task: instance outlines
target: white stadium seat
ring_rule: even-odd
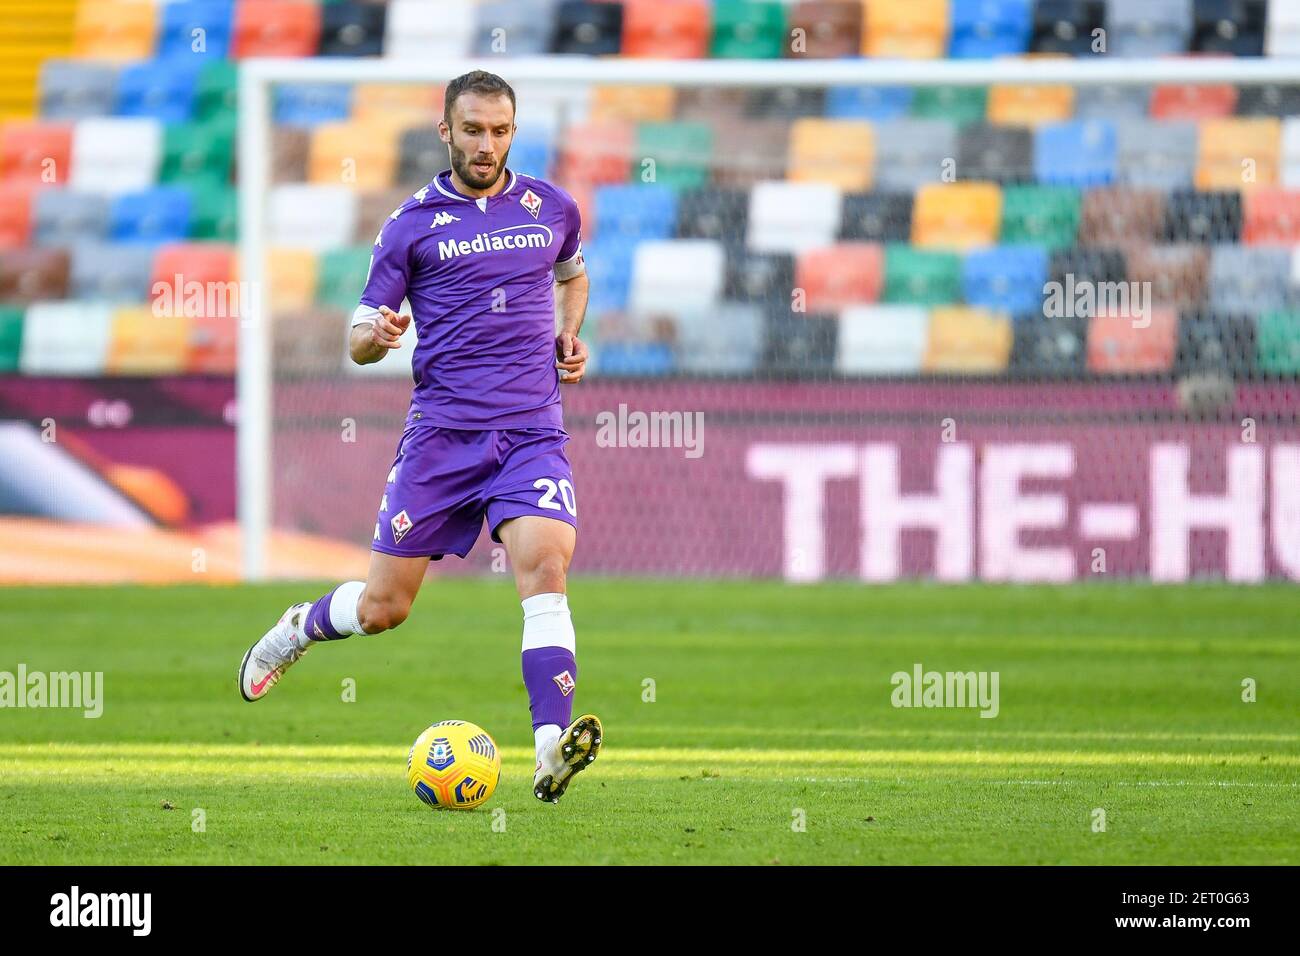
[[[318,252],[351,245],[356,226],[358,194],[346,186],[287,184],[274,187],[270,193],[267,215],[270,245],[309,249]]]
[[[832,244],[839,226],[841,214],[841,191],[831,184],[804,182],[766,181],[757,183],[751,190],[746,243],[754,251],[797,253],[810,248]]]
[[[870,305],[845,308],[840,314],[838,348],[836,366],[838,371],[845,374],[892,374],[915,373],[920,371],[926,347],[929,318],[927,310],[918,306],[888,305]]]
[[[677,316],[693,310],[705,309],[717,302],[723,289],[725,273],[725,254],[721,244],[712,240],[665,240],[642,242],[635,250],[630,294],[631,310],[639,313],[658,312]]]
[[[74,129],[71,152],[70,186],[77,190],[115,194],[147,188],[155,184],[161,156],[162,130],[158,121],[152,118],[95,117],[78,121]]]
[[[412,58],[427,61],[464,57],[469,54],[476,29],[476,4],[470,0],[439,0],[435,4],[425,0],[392,0],[388,7],[385,29],[384,56],[388,58]]]
[[[35,302],[29,307],[24,320],[19,365],[22,374],[41,375],[98,375],[104,372],[111,333],[113,306],[108,304],[78,301]]]

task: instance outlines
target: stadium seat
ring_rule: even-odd
[[[357,196],[355,191],[345,186],[327,185],[285,184],[273,187],[270,191],[267,215],[270,245],[297,247],[319,252],[349,244],[356,228]]]
[[[120,194],[113,199],[110,209],[109,236],[115,242],[153,242],[180,241],[188,236],[192,211],[191,192],[182,186],[161,186],[141,191]]]
[[[309,309],[315,300],[319,274],[319,257],[310,250],[276,247],[269,250],[267,262],[267,283],[270,299],[269,306],[273,315],[285,312]],[[348,312],[353,311],[358,303],[354,302]]]
[[[596,87],[593,91],[589,119],[593,121],[671,122],[674,118],[677,92],[671,85],[610,85]]]
[[[237,67],[231,61],[222,60],[206,62],[198,72],[195,95],[195,119],[201,122],[209,122],[215,120],[226,120],[236,114],[238,108]]]
[[[29,375],[97,376],[104,371],[109,342],[113,307],[107,304],[80,302],[42,301],[33,303],[26,312],[19,365],[21,373]]]
[[[1117,124],[1118,157],[1117,181],[1129,186],[1169,190],[1192,186],[1195,175],[1198,132],[1194,123],[1185,121],[1167,121],[1124,120]]]
[[[1160,241],[1164,231],[1165,195],[1159,190],[1143,188],[1109,187],[1090,190],[1084,193],[1081,207],[1079,237],[1080,244],[1085,246],[1116,247],[1134,243],[1152,243]]]
[[[650,240],[672,239],[677,213],[677,193],[672,187],[657,184],[635,185],[601,186],[594,191],[596,229],[584,221],[583,228],[584,236],[616,234]]]
[[[1039,0],[1034,9],[1033,30],[1029,48],[1032,52],[1087,56],[1093,53],[1095,31],[1104,29],[1104,3],[1100,0]]]
[[[983,87],[940,86],[917,86],[911,101],[911,115],[917,118],[940,119],[953,123],[960,127],[983,120],[986,114],[987,98],[987,89]]]
[[[869,193],[857,193],[844,195],[842,205],[842,213],[837,239],[851,241],[904,242],[909,240],[912,230],[913,192],[891,193],[877,191]]]
[[[0,303],[31,303],[39,300],[64,298],[68,293],[69,255],[67,250],[62,248],[36,248],[30,247],[10,251],[0,257]]]
[[[148,61],[125,66],[118,75],[116,114],[124,116],[152,117],[163,123],[181,123],[189,121],[194,113],[197,91],[198,67],[169,61]]]
[[[237,363],[237,346],[239,323],[238,316],[202,315],[192,318],[189,323],[190,336],[185,372],[197,374],[230,375],[234,373]]]
[[[629,303],[633,313],[677,315],[709,309],[722,297],[725,283],[726,263],[723,245],[710,240],[644,241],[635,249]]]
[[[917,190],[913,216],[912,242],[919,247],[932,248],[965,249],[994,244],[1000,232],[1002,205],[1002,191],[996,184],[984,182],[960,182],[926,185]]]
[[[430,15],[428,0],[393,0],[388,5],[387,20],[377,24],[383,39],[383,55],[388,58],[422,59],[426,61],[463,58],[472,50],[479,27],[474,3],[469,0],[447,0],[438,4],[436,15]],[[509,46],[515,37],[509,32],[505,35],[507,55],[517,55]],[[374,31],[377,25],[373,19],[365,30]],[[483,20],[484,27],[494,22]]]
[[[1178,316],[1175,309],[1167,306],[1158,306],[1151,309],[1151,314],[1143,320],[1130,312],[1119,311],[1096,316],[1089,323],[1087,365],[1090,372],[1108,374],[1135,374],[1171,371],[1176,352]]]
[[[987,59],[1024,53],[1028,48],[1033,26],[1030,0],[954,0],[951,13],[951,36],[948,56],[955,59]]]
[[[678,196],[676,207],[677,214],[674,235],[678,238],[693,238],[710,239],[722,242],[735,241],[744,237],[747,227],[749,196],[745,190],[705,188],[683,191]]]
[[[284,374],[322,377],[337,374],[349,331],[350,310],[344,310],[306,305],[283,311],[276,315],[271,328],[275,368]]]
[[[834,369],[838,347],[839,325],[837,315],[792,313],[787,305],[769,305],[764,311],[764,344],[762,362],[763,371],[768,374],[783,377],[806,378],[825,377]]]
[[[1039,127],[1035,136],[1034,167],[1037,178],[1041,183],[1087,187],[1109,183],[1115,179],[1118,156],[1117,135],[1115,125],[1103,119],[1083,122],[1048,123]]]
[[[1209,310],[1192,310],[1179,315],[1174,370],[1176,375],[1215,374],[1230,378],[1246,378],[1253,375],[1257,348],[1256,343],[1255,324],[1252,315],[1224,313]]]
[[[238,203],[235,189],[230,185],[204,179],[196,179],[191,186],[191,215],[189,237],[198,240],[213,240],[225,242],[235,242],[238,238]]]
[[[1090,84],[1078,87],[1075,94],[1074,115],[1077,120],[1111,120],[1121,123],[1131,120],[1145,121],[1149,111],[1151,92],[1149,86],[1099,85]]]
[[[1231,118],[1206,120],[1200,123],[1195,184],[1198,189],[1249,189],[1259,185],[1275,185],[1278,181],[1281,138],[1281,127],[1277,118]]]
[[[509,158],[509,168],[518,173],[551,180],[554,158],[554,148],[551,141],[534,135],[519,134],[512,142]],[[423,183],[432,177],[432,173],[426,176],[416,178]]]
[[[233,21],[234,5],[228,0],[180,0],[160,5],[161,21],[159,30],[157,55],[159,59],[192,57],[196,53],[203,53],[206,57],[219,60],[228,57]]]
[[[925,354],[922,363],[923,370],[930,373],[989,374],[1006,370],[1009,364],[1013,340],[1011,321],[1007,315],[991,310],[966,306],[941,306],[931,310]]]
[[[1107,7],[1106,25],[1107,35],[1107,51],[1110,55],[1124,57],[1158,57],[1185,53],[1189,48],[1192,32],[1192,0],[1112,0]]]
[[[667,59],[701,59],[706,57],[709,44],[710,16],[709,5],[702,0],[623,0],[623,17],[621,53],[627,57],[643,57]]]
[[[1049,260],[1049,281],[1067,285],[1073,281],[1077,287],[1079,282],[1110,283],[1125,281],[1127,277],[1126,257],[1119,249],[1084,247],[1054,251]]]
[[[40,69],[40,114],[45,121],[72,120],[112,114],[117,101],[117,68],[105,63],[81,63],[74,61],[52,59],[42,62]]]
[[[1293,306],[1295,297],[1290,287],[1291,249],[1282,247],[1225,245],[1213,246],[1209,272],[1208,304],[1214,310],[1226,313],[1250,313],[1267,310],[1278,310]]]
[[[555,30],[552,41],[552,52],[560,54],[575,54],[593,56],[617,54],[621,46],[623,15],[623,6],[619,3],[590,2],[592,0],[561,0],[555,11]]]
[[[1289,57],[1300,56],[1300,2],[1296,0],[1272,0],[1269,7],[1265,36],[1265,54],[1272,57]]]
[[[350,313],[355,310],[366,282],[372,251],[372,244],[366,244],[328,250],[319,257],[317,273],[318,282],[315,294],[315,304],[340,309]]]
[[[948,45],[949,31],[949,0],[871,0],[865,7],[862,36],[862,53],[869,57],[934,59],[944,57]]]
[[[778,0],[716,0],[713,9],[713,25],[710,56],[714,58],[777,59],[783,55],[786,38],[785,26],[786,6]]]
[[[1044,123],[1065,121],[1072,118],[1074,110],[1075,92],[1073,87],[1065,85],[1030,84],[1022,85],[995,84],[989,88],[987,103],[987,117],[990,124],[1033,127]]]
[[[1010,372],[1024,376],[1057,378],[1081,376],[1084,372],[1087,350],[1087,318],[1076,316],[1044,317],[1040,311],[1033,314],[1013,317],[1012,327],[1013,337]]]
[[[829,183],[847,192],[872,189],[875,167],[876,137],[874,128],[866,122],[850,120],[832,120],[806,118],[795,121],[791,129],[788,177],[791,181]]]
[[[1300,192],[1280,187],[1262,187],[1245,193],[1244,223],[1241,238],[1245,243],[1255,245],[1300,245]]]
[[[408,185],[399,185],[375,190],[362,191],[358,197],[355,230],[349,244],[356,245],[360,244],[373,245],[378,232],[386,224],[393,212],[412,197],[413,189]]]
[[[825,106],[825,116],[829,119],[852,119],[878,122],[908,117],[914,93],[913,87],[904,86],[872,86],[834,86],[828,89]]]
[[[674,351],[671,343],[663,341],[641,342],[629,342],[625,341],[609,342],[599,341],[593,349],[592,364],[597,373],[604,376],[660,377],[670,375],[674,370]]]
[[[597,238],[590,242],[584,241],[584,257],[590,282],[589,315],[597,316],[601,313],[625,309],[629,300],[635,252],[640,243],[638,239],[616,235],[605,239]]]
[[[1282,118],[1300,113],[1300,84],[1246,84],[1240,89],[1236,109],[1239,116],[1270,116]]]
[[[1004,189],[1001,235],[999,240],[1005,245],[1036,244],[1050,250],[1073,246],[1076,241],[1081,212],[1081,193],[1070,187],[1036,186],[1009,186]]]
[[[911,192],[925,184],[939,181],[956,154],[957,138],[955,127],[950,123],[934,120],[902,119],[875,124],[876,155],[873,187],[878,190]]]
[[[397,167],[398,141],[396,130],[381,124],[349,122],[323,124],[314,128],[309,149],[308,166],[308,181],[314,184],[329,185],[341,183],[361,190],[382,188],[392,184]]]
[[[806,250],[797,257],[794,289],[803,291],[804,312],[832,312],[851,305],[868,304],[878,301],[882,290],[884,257],[882,245],[876,243],[842,243],[834,245]]]
[[[8,306],[0,305],[0,374],[13,373],[19,370],[25,311],[22,306]]]
[[[959,302],[961,298],[961,257],[951,252],[921,250],[902,243],[891,243],[885,247],[885,285],[881,301],[887,304],[927,306]]]
[[[32,206],[36,187],[31,184],[0,181],[0,252],[27,246],[31,238],[33,215]]]
[[[556,177],[562,182],[583,184],[593,188],[597,185],[628,182],[633,165],[634,141],[637,131],[630,123],[581,123],[570,126],[560,148]],[[639,176],[642,170],[639,165],[635,172]]]
[[[142,306],[117,307],[111,312],[109,339],[104,370],[110,375],[158,375],[177,374],[184,371],[191,337],[191,320],[184,315],[156,316],[150,308]]]
[[[1012,183],[1030,180],[1033,176],[1033,133],[1028,129],[1006,126],[1000,127],[977,122],[965,125],[959,132],[957,151],[957,171],[963,179],[986,180],[999,183]]]
[[[277,85],[274,92],[273,119],[277,125],[303,126],[312,127],[323,123],[344,121],[350,118],[352,87],[346,84],[330,83],[288,83]]]
[[[757,252],[785,252],[796,253],[807,248],[826,245],[832,241],[840,222],[842,193],[835,187],[825,183],[803,182],[759,182],[751,192],[746,238],[747,246]]]
[[[472,52],[476,55],[540,56],[548,53],[555,12],[555,0],[486,0],[477,4]]]
[[[0,125],[0,180],[38,185],[51,185],[65,183],[69,176],[73,137],[73,127],[67,123],[55,122],[12,120]]]
[[[789,309],[792,300],[791,291],[794,287],[794,256],[783,253],[766,254],[740,249],[733,249],[728,253],[726,278],[724,293],[727,299],[749,303],[766,304],[779,303]]]
[[[96,193],[80,193],[69,189],[46,188],[37,190],[33,198],[33,220],[32,237],[35,244],[43,246],[69,246],[78,241],[94,241],[105,238],[108,232],[110,198]]]
[[[1230,84],[1214,85],[1159,85],[1152,91],[1150,106],[1151,118],[1161,120],[1200,120],[1234,115],[1238,96],[1237,88]]]
[[[1135,246],[1127,251],[1128,274],[1131,282],[1150,283],[1151,300],[1158,306],[1166,306],[1176,309],[1186,309],[1198,306],[1205,297],[1210,260],[1209,251],[1204,247],[1192,245],[1170,246]]]
[[[217,298],[215,294],[236,281],[236,264],[234,247],[229,244],[187,242],[162,245],[153,258],[152,275],[149,284],[149,304],[162,309],[169,301],[174,305],[179,301],[199,309],[187,308],[187,313],[201,311],[203,315],[229,315],[238,311],[238,302]],[[205,292],[202,302],[190,302],[187,297],[191,288],[201,288]],[[177,289],[178,277],[181,285]]]
[[[78,4],[73,37],[73,54],[81,59],[107,61],[143,60],[154,54],[157,27],[157,9],[154,3],[135,0],[96,0]]]
[[[1300,186],[1300,117],[1288,117],[1282,121],[1279,166],[1280,181],[1284,185],[1290,187]]]
[[[442,142],[434,125],[428,125],[406,129],[400,135],[398,141],[398,158],[397,181],[402,184],[426,183],[447,165],[447,146]],[[512,148],[509,165],[515,167],[514,148]],[[306,153],[304,148],[304,171]],[[286,142],[286,149],[292,145]],[[291,177],[285,181],[293,181]]]
[[[790,38],[790,47],[786,55],[795,58],[808,58],[813,59],[854,57],[860,55],[863,30],[864,11],[862,4],[853,2],[836,2],[832,0],[801,0],[790,7],[786,36]]]
[[[790,124],[778,119],[731,120],[715,125],[715,143],[745,142],[746,149],[715,150],[712,181],[717,187],[748,189],[763,181],[783,179],[787,172],[790,131]]]
[[[73,298],[118,303],[141,303],[149,297],[158,245],[153,243],[78,242],[72,249],[69,292]]]
[[[1256,361],[1258,369],[1262,372],[1278,375],[1293,376],[1300,374],[1300,311],[1287,310],[1264,311],[1258,317],[1256,335],[1257,350]]]
[[[929,313],[923,307],[900,305],[858,305],[842,310],[839,317],[838,346],[835,365],[836,371],[845,375],[864,375],[915,374],[921,370],[928,337]]]
[[[703,312],[688,313],[678,322],[674,365],[683,372],[711,374],[741,374],[753,372],[761,361],[763,342],[763,310],[757,305],[723,301]]]
[[[226,184],[230,182],[233,163],[234,140],[227,127],[218,124],[188,123],[172,123],[163,130],[163,144],[158,179],[160,183],[192,184],[200,182]]]
[[[1043,247],[1032,245],[1000,246],[971,252],[965,257],[963,265],[963,299],[970,305],[1011,313],[1041,311],[1044,284],[1048,273],[1048,253]]]
[[[321,7],[321,30],[319,56],[371,57],[378,56],[384,51],[386,35],[385,26],[389,8],[387,4],[375,4],[342,0],[336,0]],[[429,17],[430,21],[438,25],[441,37],[456,37],[460,44],[459,49],[451,50],[451,44],[426,47],[422,52],[424,56],[436,55],[441,52],[462,56],[467,52],[469,39],[472,32],[472,21],[467,30],[455,16],[460,9],[470,5],[454,0],[446,0],[439,5],[437,18]]]
[[[825,115],[826,90],[819,87],[796,87],[782,86],[756,88],[743,91],[744,97],[744,117],[755,119],[780,119],[792,122],[802,118],[815,118]]]
[[[1203,192],[1181,189],[1169,193],[1165,212],[1164,241],[1172,243],[1189,242],[1205,244],[1238,242],[1241,236],[1242,220],[1242,196],[1238,190]]]
[[[1266,11],[1266,0],[1194,0],[1194,22],[1191,50],[1196,52],[1226,54],[1235,56],[1258,57],[1263,55]]]
[[[709,182],[714,146],[714,132],[710,124],[699,122],[643,123],[637,123],[634,155],[637,161],[629,164],[631,182],[652,182],[677,188],[697,188]],[[581,144],[581,148],[590,149],[589,144]]]
[[[154,118],[92,118],[79,121],[73,131],[70,185],[77,190],[117,193],[147,188],[155,183],[161,158],[162,140],[161,126]]]
[[[319,47],[321,32],[321,6],[310,0],[236,0],[230,55],[236,59],[251,57],[305,57],[314,55]]]

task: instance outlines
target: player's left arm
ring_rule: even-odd
[[[554,267],[556,316],[559,330],[556,336],[556,362],[562,384],[575,384],[582,379],[589,351],[578,335],[585,317],[589,288],[580,237],[580,215],[576,202],[566,193],[560,192],[565,212],[567,231]]]

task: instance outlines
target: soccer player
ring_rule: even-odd
[[[506,547],[523,610],[522,664],[536,742],[535,796],[557,802],[574,775],[597,757],[602,724],[590,713],[571,720],[576,679],[575,634],[566,595],[566,576],[576,539],[576,502],[558,384],[580,382],[589,352],[579,337],[588,295],[577,204],[562,188],[506,167],[515,126],[515,92],[501,77],[474,70],[448,84],[439,131],[452,163],[389,216],[376,238],[366,286],[352,320],[349,355],[358,364],[376,363],[394,348],[414,316],[413,396],[378,511],[367,581],[347,581],[313,602],[295,603],[245,655],[239,669],[240,692],[249,701],[259,700],[314,644],[394,629],[406,619],[431,559],[469,554],[486,518],[492,538]],[[404,298],[410,301],[412,315],[398,314]]]

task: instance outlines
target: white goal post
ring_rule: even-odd
[[[636,85],[774,87],[891,86],[914,85],[986,86],[997,84],[1061,84],[1074,86],[1166,84],[1300,84],[1300,60],[1260,58],[1082,59],[1026,58],[918,61],[857,59],[835,60],[680,60],[544,58],[481,58],[436,62],[378,59],[251,59],[240,62],[239,79],[238,157],[239,274],[249,297],[242,305],[237,374],[237,506],[244,580],[262,580],[268,573],[268,537],[272,516],[272,352],[266,281],[267,201],[271,185],[272,87],[281,83],[439,83],[478,67],[501,73],[513,84]]]

